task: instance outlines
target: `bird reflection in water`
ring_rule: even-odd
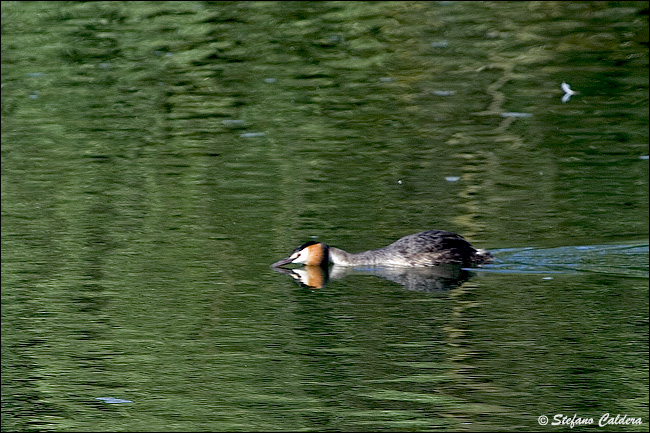
[[[472,274],[458,265],[452,264],[442,264],[437,266],[416,268],[396,267],[360,267],[334,266],[328,267],[307,265],[297,268],[271,267],[276,271],[291,277],[301,286],[309,288],[325,288],[331,281],[343,278],[349,275],[371,275],[400,284],[407,290],[434,292],[447,291],[459,286],[470,279]]]

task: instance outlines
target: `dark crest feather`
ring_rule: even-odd
[[[309,246],[314,245],[319,243],[320,242],[313,241],[309,241],[301,245],[294,250],[294,252],[300,251]]]

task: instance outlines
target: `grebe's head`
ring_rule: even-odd
[[[310,241],[295,249],[291,254],[291,255],[273,264],[272,267],[279,267],[291,263],[308,265],[309,266],[327,266],[329,262],[329,247],[325,244],[321,242]]]

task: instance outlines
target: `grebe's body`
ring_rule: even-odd
[[[487,251],[476,249],[460,235],[446,231],[432,230],[406,236],[385,247],[356,254],[349,253],[321,242],[310,241],[302,245],[292,252],[290,256],[273,264],[274,268],[291,263],[321,266],[326,266],[330,264],[345,266],[358,266],[363,265],[405,267],[425,267],[443,264],[456,264],[466,267],[471,267],[490,262],[493,256]]]

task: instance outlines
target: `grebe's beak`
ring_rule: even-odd
[[[295,258],[297,258],[293,255],[292,255],[288,257],[280,260],[272,264],[271,267],[279,267],[292,263]]]
[[[310,241],[296,248],[288,257],[278,261],[271,266],[275,268],[283,266],[292,263],[310,265],[312,260],[318,260],[322,257],[322,253],[317,253],[323,249],[318,247],[320,244],[314,241]]]

